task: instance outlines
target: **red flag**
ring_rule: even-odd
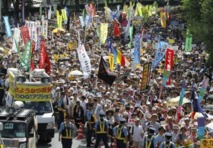
[[[169,49],[168,48],[166,52],[165,65],[165,70],[172,71],[174,63],[174,50]],[[171,83],[171,74],[168,81],[167,80],[167,85],[170,85]]]
[[[41,40],[40,46],[41,44],[40,53],[39,68],[42,69],[46,69],[44,70],[48,73],[50,73],[50,62],[46,49],[45,44],[45,40]]]
[[[115,19],[113,24],[114,26],[114,35],[115,37],[119,37],[120,35],[120,30],[118,22],[117,22]]]
[[[30,38],[29,31],[27,26],[24,26],[20,28],[21,32],[22,39],[24,43],[25,45],[27,41],[31,39]]]
[[[125,66],[125,57],[126,56],[122,55],[121,60],[121,66]]]

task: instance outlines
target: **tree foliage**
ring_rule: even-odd
[[[193,35],[193,38],[197,39],[205,43],[207,51],[210,54],[209,59],[209,64],[213,65],[213,26],[212,28],[213,20],[213,0],[182,0],[185,13],[184,15],[187,22],[187,26],[190,31]]]

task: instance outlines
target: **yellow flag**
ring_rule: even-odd
[[[107,38],[108,32],[108,23],[101,23],[100,30],[100,41],[101,45],[104,44]]]
[[[109,53],[108,57],[109,61],[110,69],[112,72],[114,69],[114,55],[110,53]]]
[[[58,9],[56,13],[57,22],[57,26],[58,28],[62,28],[62,23],[63,19],[62,14],[60,16]]]
[[[67,15],[65,9],[62,9],[62,16],[64,21],[67,21]]]
[[[121,62],[122,54],[120,50],[117,50],[117,64],[121,64]]]
[[[163,28],[166,28],[166,13],[164,12],[160,12],[160,16],[161,24]]]
[[[105,15],[106,19],[110,19],[110,9],[108,7],[104,7],[105,11],[105,12],[106,17]]]
[[[67,45],[68,49],[71,50],[78,48],[77,47],[77,42],[73,41],[75,42],[69,42]]]

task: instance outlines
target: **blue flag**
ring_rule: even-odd
[[[165,53],[168,43],[164,42],[162,42],[162,41],[158,43],[158,48],[156,52],[154,60],[152,65],[152,69],[154,69],[157,65],[158,67],[159,62],[162,60],[165,55]]]
[[[133,52],[134,56],[134,63],[136,64],[140,64],[140,36],[138,35],[136,35],[134,41],[134,54]]]
[[[114,64],[117,64],[117,53],[118,55],[117,50],[115,47],[113,52],[114,56]]]
[[[107,39],[107,46],[109,50],[110,53],[113,53],[112,42],[112,38],[110,37],[108,38]]]
[[[195,112],[199,112],[203,114],[203,110],[198,100],[197,94],[196,93],[194,89],[193,88],[191,98],[193,107],[193,111]]]

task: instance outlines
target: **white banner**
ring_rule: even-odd
[[[91,66],[90,59],[85,49],[84,45],[81,44],[77,49],[78,57],[80,62],[81,68],[83,72],[84,76],[89,76],[91,72]]]
[[[52,12],[52,8],[50,4],[49,6],[48,15],[48,20],[51,19]]]
[[[13,41],[12,50],[16,52],[17,52],[16,41],[18,44],[20,40],[20,36],[21,32],[19,28],[15,28],[14,30]]]
[[[44,20],[44,22],[42,23],[44,23],[42,27],[42,33],[44,38],[47,39],[48,33],[48,20]]]

